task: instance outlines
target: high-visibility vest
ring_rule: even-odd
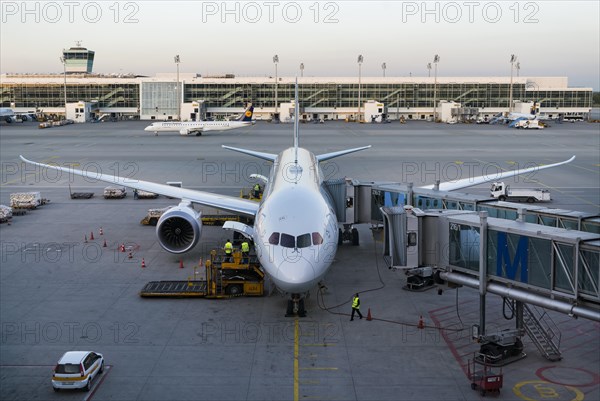
[[[359,309],[360,307],[359,301],[359,297],[354,297],[352,303],[352,308]]]
[[[242,252],[247,252],[245,253],[249,252],[250,248],[248,242],[244,242],[241,244],[241,248]]]
[[[261,188],[259,184],[257,184],[259,183],[255,184],[254,189],[256,191],[260,191]]]
[[[225,245],[224,248],[226,254],[231,254],[233,250],[233,246],[231,242],[228,241]]]

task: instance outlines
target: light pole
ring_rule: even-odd
[[[275,66],[275,108],[274,119],[279,117],[277,115],[278,113],[278,79],[277,68],[279,60],[278,55],[274,55],[273,58],[273,62]]]
[[[431,70],[432,66],[431,63],[428,63],[427,65],[428,73],[428,77],[432,76],[431,75]]]
[[[386,76],[385,73],[387,67],[385,61],[383,64],[382,62],[381,68],[382,66],[383,76],[384,77]]]
[[[63,65],[64,86],[64,100],[65,116],[65,120],[67,117],[66,118],[67,113],[67,93],[66,74],[66,59],[63,57],[59,57],[60,60]]]
[[[517,73],[517,77],[521,76],[520,75],[520,62],[517,62],[515,65],[515,66]]]
[[[359,68],[359,74],[358,79],[359,77],[358,94],[358,110],[357,121],[360,121],[360,113],[361,105],[360,107],[361,97],[361,67],[363,60],[363,56],[359,55],[357,60]]]
[[[509,92],[509,113],[512,113],[513,107],[513,76],[514,64],[517,60],[517,57],[513,54],[512,53],[510,61],[511,65],[510,85]]]
[[[300,66],[301,77],[303,77],[304,65],[304,63],[301,63]]]
[[[178,112],[177,116],[179,121],[181,120],[181,105],[180,92],[179,71],[180,57],[181,56],[177,55],[174,58],[174,62],[176,63],[177,69],[177,85],[176,90],[177,108]]]
[[[440,59],[439,55],[435,54],[433,62],[435,66],[434,71],[434,103],[433,116],[434,122],[438,120],[436,119],[437,113],[437,67],[440,60]]]

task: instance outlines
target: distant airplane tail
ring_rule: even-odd
[[[237,120],[239,121],[252,121],[254,107],[251,104],[245,111],[243,115]]]

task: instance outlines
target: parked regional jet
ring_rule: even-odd
[[[158,134],[158,132],[180,132],[181,135],[193,135],[200,136],[203,132],[210,131],[224,131],[253,125],[256,123],[252,119],[254,107],[250,105],[241,116],[237,120],[231,121],[202,121],[180,122],[157,122],[152,124],[145,128],[145,131],[149,131]]]
[[[197,244],[200,238],[202,225],[200,213],[194,209],[193,204],[211,207],[254,218],[254,225],[250,226],[237,222],[228,222],[222,227],[240,232],[254,242],[257,256],[262,267],[279,289],[291,295],[286,312],[305,316],[304,296],[323,279],[335,257],[340,231],[331,198],[323,184],[323,174],[319,163],[340,156],[370,148],[366,146],[317,155],[299,146],[299,119],[295,119],[293,146],[276,154],[223,146],[225,148],[265,160],[273,163],[269,177],[261,177],[267,182],[261,203],[234,197],[143,181],[134,181],[130,178],[84,171],[33,162],[20,156],[23,161],[37,166],[58,170],[110,183],[180,199],[180,203],[163,214],[156,227],[159,242],[166,251],[177,254],[187,252]],[[563,162],[521,170],[504,172],[498,175],[470,178],[440,185],[439,190],[453,190],[553,167],[571,162],[575,157]],[[296,84],[295,116],[299,115],[298,89]]]
[[[16,115],[13,109],[9,108],[0,108],[0,121],[6,121],[4,122],[11,123],[17,121],[16,119]]]

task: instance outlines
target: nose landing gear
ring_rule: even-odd
[[[304,317],[306,316],[306,312],[304,304],[304,297],[299,294],[292,294],[291,299],[287,301],[286,317],[294,317],[292,316]]]

